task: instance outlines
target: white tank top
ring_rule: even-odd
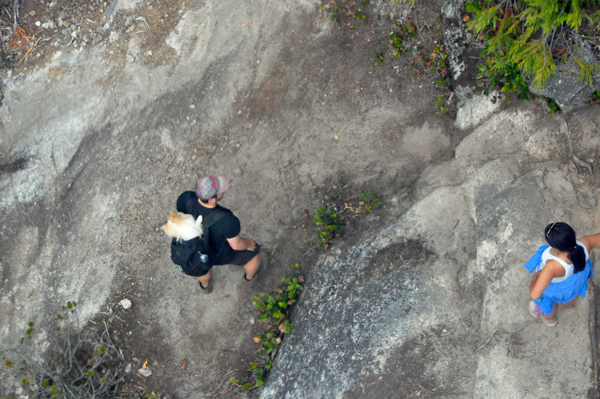
[[[552,247],[550,247],[543,251],[540,266],[538,267],[538,271],[542,270],[546,266],[547,261],[552,260],[556,260],[562,265],[565,270],[565,275],[561,277],[556,277],[552,279],[551,283],[557,283],[561,282],[565,280],[573,274],[574,268],[573,263],[569,264],[557,257],[551,254],[550,251]],[[583,247],[585,255],[586,263],[589,258],[588,252],[586,248],[580,241],[576,241],[577,245]]]

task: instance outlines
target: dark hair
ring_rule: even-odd
[[[584,270],[586,262],[584,248],[576,243],[576,237],[575,232],[567,223],[559,222],[548,224],[544,230],[544,235],[546,240],[550,246],[559,250],[559,251],[568,253],[568,258],[573,262],[574,268],[574,274]]]
[[[194,205],[197,204],[197,197],[195,192],[190,191],[186,191],[179,196],[176,203],[176,208],[178,212],[189,214],[194,214]]]

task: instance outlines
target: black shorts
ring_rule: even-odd
[[[204,264],[200,265],[192,266],[181,268],[180,269],[184,274],[195,277],[200,277],[206,274],[210,271],[211,267],[207,267],[207,265]]]
[[[239,266],[244,266],[257,255],[259,254],[261,247],[258,243],[254,251],[244,250],[240,251],[230,250],[224,250],[218,255],[216,261],[212,264],[217,265],[233,264]]]

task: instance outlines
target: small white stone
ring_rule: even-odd
[[[124,308],[122,309],[127,309],[131,308],[132,304],[132,302],[128,299],[124,299],[119,302],[119,304]]]
[[[195,109],[195,105],[193,104],[192,103],[189,107],[191,108],[189,109]]]
[[[152,373],[152,371],[148,368],[143,368],[138,370],[138,374],[146,378],[150,376]]]
[[[36,21],[35,24],[36,26],[40,27],[41,26],[41,22],[40,21]]]

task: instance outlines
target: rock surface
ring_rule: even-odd
[[[417,170],[450,154],[459,137],[448,119],[432,112],[438,94],[434,87],[420,84],[421,80],[374,72],[372,41],[382,38],[387,42],[391,20],[375,18],[374,7],[384,12],[390,2],[381,0],[366,9],[373,25],[362,23],[353,30],[331,30],[329,16],[319,10],[320,2],[312,0],[273,2],[206,1],[185,7],[181,2],[140,1],[129,14],[113,13],[113,43],[100,43],[84,50],[63,48],[35,71],[4,78],[5,97],[0,113],[0,218],[0,342],[17,345],[27,320],[35,323],[37,333],[52,327],[56,309],[67,301],[77,301],[81,321],[89,327],[107,325],[127,364],[135,357],[162,360],[144,386],[188,399],[210,396],[238,397],[228,383],[218,384],[229,369],[242,370],[229,378],[245,379],[249,361],[256,356],[256,344],[252,339],[260,325],[249,322],[256,315],[251,299],[262,292],[272,292],[290,272],[289,265],[299,263],[304,271],[313,265],[299,226],[303,213],[335,195],[355,200],[358,190],[370,189],[387,198],[406,195]],[[181,191],[192,189],[200,175],[226,172],[232,184],[222,203],[241,219],[243,235],[254,239],[274,254],[269,270],[252,287],[243,282],[241,269],[227,265],[214,269],[214,293],[202,296],[196,280],[179,272],[169,258],[169,241],[160,230]],[[14,397],[9,374],[0,369],[2,397]],[[82,37],[89,33],[71,23],[67,33]],[[377,213],[361,222],[366,230],[382,216]],[[410,203],[398,200],[389,211],[402,212]],[[127,297],[136,304],[126,311],[117,303]],[[169,21],[160,23],[162,6],[168,7]],[[189,393],[201,380],[204,388]]]
[[[527,309],[529,276],[522,266],[543,242],[541,232],[546,224],[554,220],[566,220],[582,235],[598,232],[599,226],[586,217],[597,202],[591,189],[574,190],[578,177],[559,161],[568,155],[568,132],[564,121],[532,106],[525,109],[500,112],[490,117],[461,142],[452,161],[425,171],[420,179],[422,199],[399,219],[374,234],[372,238],[340,257],[329,256],[319,264],[294,315],[295,328],[285,341],[261,398],[343,398],[386,397],[393,391],[397,397],[408,397],[419,392],[430,397],[459,398],[497,398],[584,397],[594,390],[593,351],[590,328],[593,317],[590,307],[594,297],[593,287],[572,316],[560,311],[558,325],[552,329],[531,317]],[[564,359],[574,359],[567,369]]]
[[[448,60],[451,66],[452,76],[454,80],[459,79],[466,67],[465,61],[463,59],[462,55],[468,45],[468,41],[470,40],[470,36],[466,31],[462,20],[462,16],[465,0],[449,0],[442,3],[441,14],[444,27],[443,34],[443,40],[449,56]]]
[[[116,346],[123,350],[124,366],[150,357],[153,376],[143,381],[146,389],[179,398],[240,397],[226,379],[247,377],[249,362],[256,359],[257,344],[252,339],[263,325],[255,319],[252,297],[275,289],[296,262],[308,275],[315,251],[307,252],[299,226],[304,210],[337,198],[357,199],[359,190],[373,190],[382,196],[384,208],[355,220],[338,247],[342,250],[382,227],[387,238],[376,235],[352,252],[366,263],[355,266],[346,251],[322,263],[306,289],[307,304],[298,307],[296,330],[285,340],[296,353],[284,348],[267,394],[289,382],[289,396],[308,397],[314,392],[364,398],[363,390],[389,398],[404,392],[443,396],[474,396],[476,374],[489,385],[498,384],[490,372],[488,352],[508,344],[521,335],[497,333],[485,348],[473,354],[489,337],[494,315],[483,314],[487,276],[479,258],[478,241],[502,248],[507,243],[479,237],[479,231],[496,231],[478,224],[476,210],[517,182],[535,196],[535,174],[546,168],[584,194],[589,188],[574,178],[565,155],[567,130],[580,140],[569,144],[586,160],[599,150],[597,107],[573,121],[547,116],[538,102],[498,114],[502,107],[474,107],[456,124],[433,110],[440,92],[415,77],[384,74],[372,64],[376,40],[389,39],[388,0],[379,0],[366,7],[371,23],[335,30],[317,0],[240,2],[232,0],[184,3],[130,0],[106,4],[112,26],[106,41],[83,49],[61,48],[36,71],[4,77],[5,96],[0,113],[0,342],[17,345],[28,320],[42,333],[56,318],[56,308],[68,301],[77,301],[82,324],[108,328]],[[201,295],[197,281],[177,271],[169,257],[169,241],[160,231],[179,193],[192,188],[199,175],[226,172],[232,184],[222,203],[242,220],[242,235],[254,238],[273,254],[269,269],[253,287],[243,283],[241,269],[229,265],[213,269],[215,289],[211,296]],[[59,32],[68,41],[91,34],[77,22],[64,20]],[[281,373],[294,357],[305,370],[296,386]],[[579,198],[572,214],[582,218],[577,227],[583,231],[597,220],[576,212],[590,201]],[[2,397],[15,397],[8,371],[0,369]],[[118,303],[125,297],[136,302],[127,312]],[[404,16],[407,5],[392,7],[395,16]],[[332,386],[311,377],[332,376]],[[139,382],[138,372],[131,372],[125,380]],[[524,301],[528,276],[521,274],[522,281]],[[547,183],[555,191],[572,189]],[[320,275],[331,288],[318,285]],[[323,340],[302,338],[304,332]],[[494,393],[485,385],[477,392]],[[323,297],[332,309],[322,309]],[[51,342],[42,336],[40,346]]]
[[[565,112],[569,112],[581,107],[588,103],[595,91],[600,91],[600,69],[594,69],[591,85],[587,82],[582,82],[579,78],[579,70],[574,64],[572,55],[563,63],[557,63],[555,75],[549,78],[542,88],[537,88],[532,84],[529,85],[529,89],[532,93],[553,99],[560,107]],[[588,42],[584,43],[581,39],[575,38],[577,45],[577,49],[576,54],[585,64],[589,65],[598,64],[598,60],[589,47]]]

